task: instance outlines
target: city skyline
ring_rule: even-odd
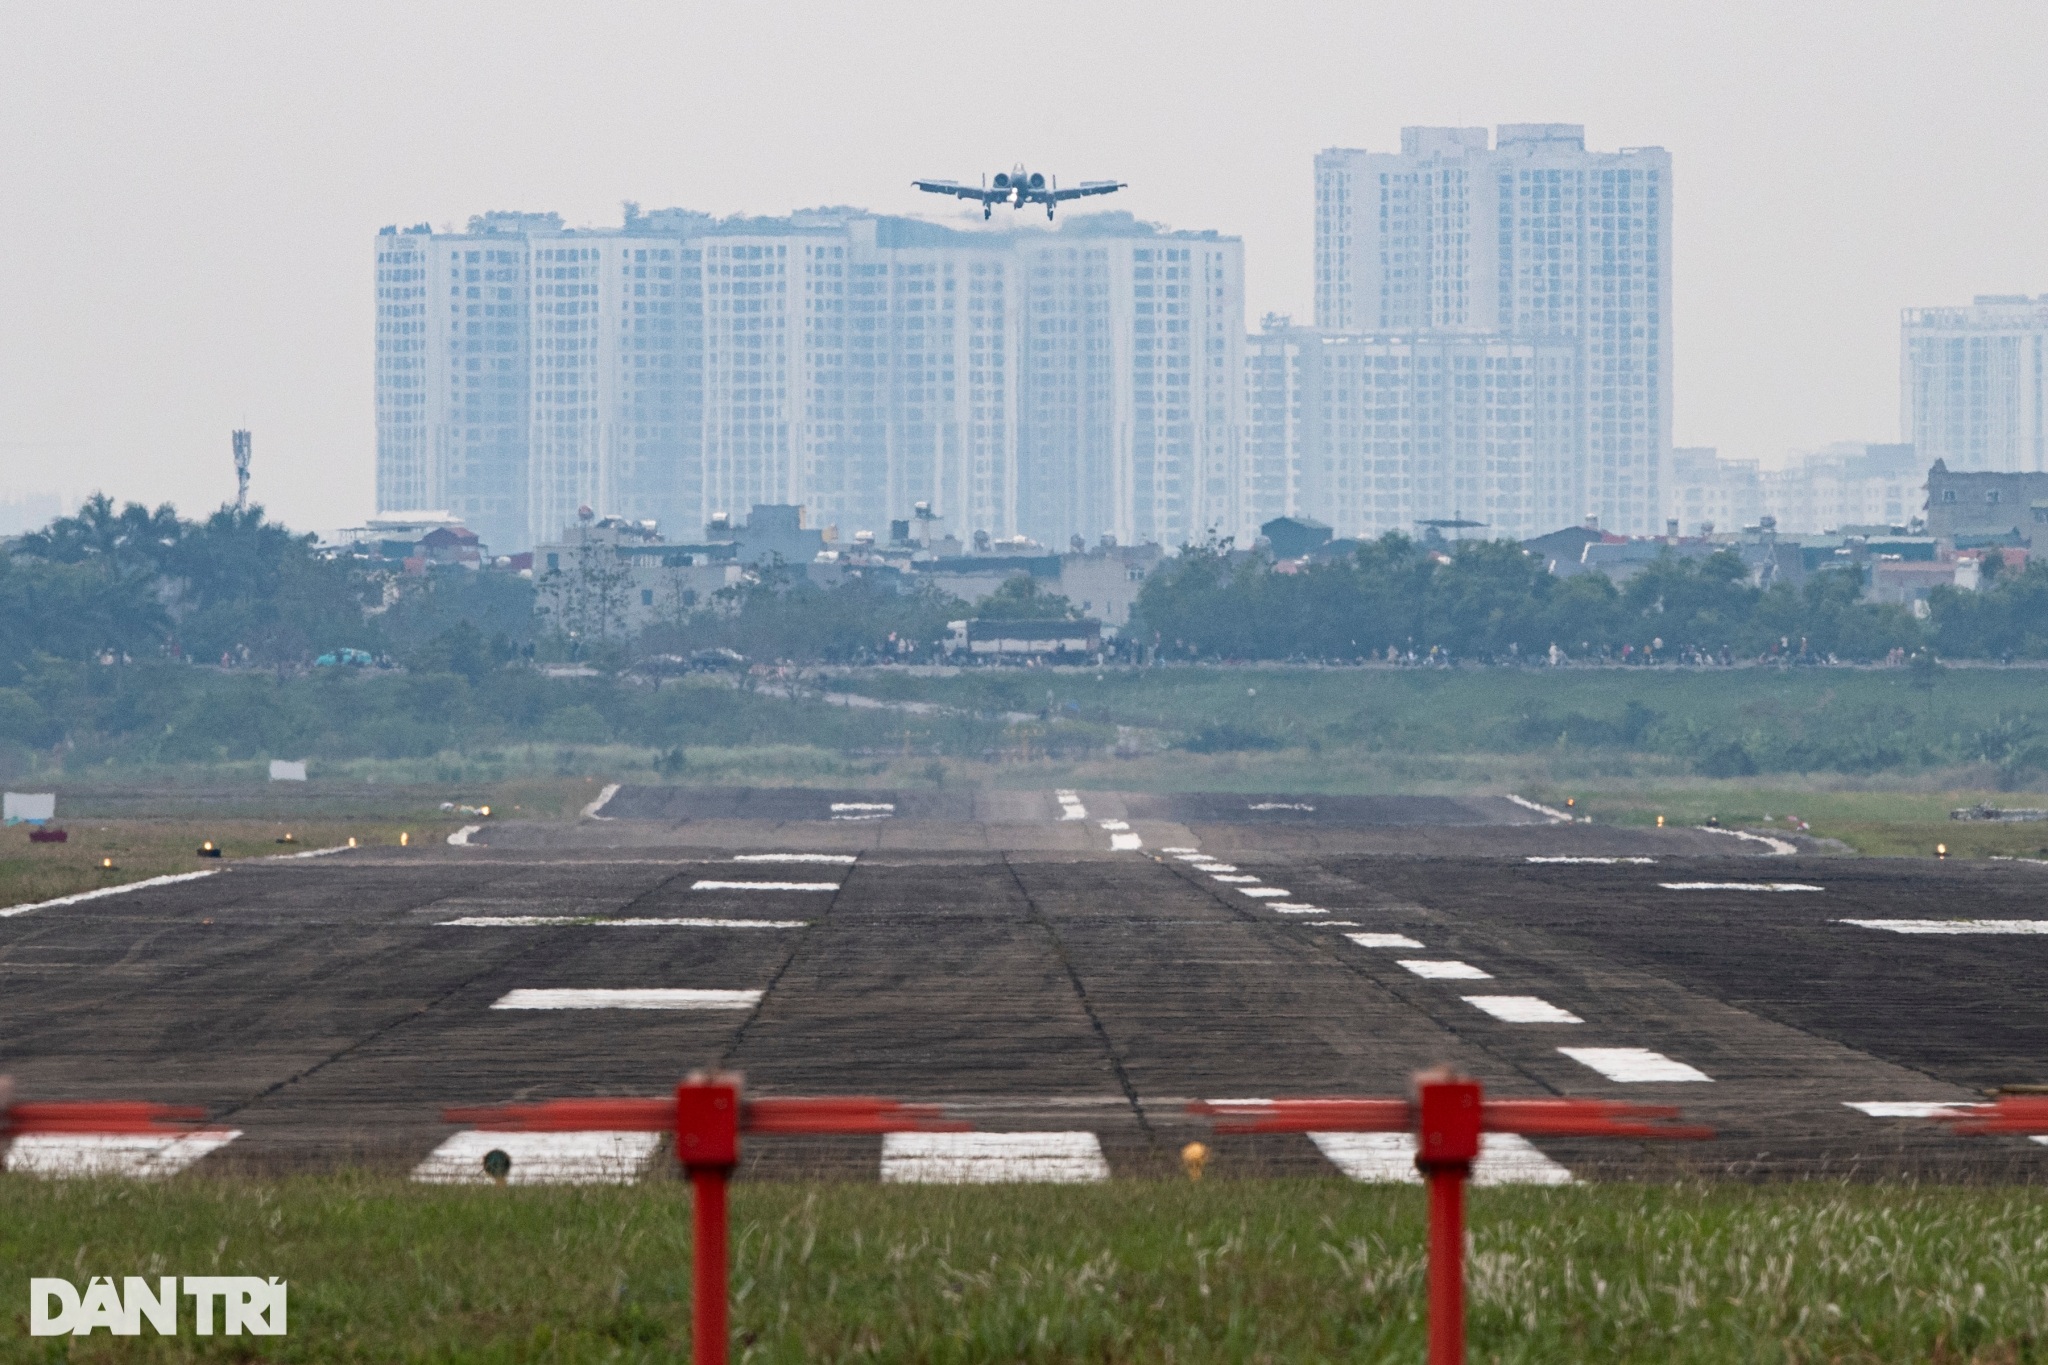
[[[1323,146],[1391,150],[1402,125],[1481,126],[1549,118],[1585,124],[1605,146],[1660,144],[1684,167],[1676,221],[1674,442],[1767,461],[1844,439],[1898,439],[1900,310],[2048,289],[2048,189],[2015,172],[2048,148],[2025,104],[2026,55],[2048,36],[2048,16],[2023,5],[1737,6],[1708,17],[1593,3],[1422,17],[1393,6],[1311,9],[1271,17],[1202,6],[1167,28],[1121,12],[1062,5],[929,22],[907,10],[738,17],[623,5],[564,29],[516,15],[488,25],[466,5],[368,6],[299,23],[231,2],[194,25],[137,5],[22,15],[7,54],[0,113],[19,134],[0,154],[18,192],[0,237],[16,262],[1,299],[13,324],[0,343],[0,435],[10,493],[91,490],[203,508],[233,494],[227,431],[256,431],[255,498],[298,525],[345,524],[369,512],[374,435],[361,238],[392,218],[456,221],[491,205],[544,204],[573,222],[605,222],[628,197],[728,214],[808,203],[861,203],[884,215],[911,210],[915,175],[970,176],[1022,157],[1076,179],[1114,174],[1139,217],[1243,237],[1248,315],[1312,316],[1312,154]],[[991,93],[974,60],[1023,31],[1048,34],[1046,81],[1026,98]],[[1162,58],[1134,69],[1120,54],[1142,48]]]

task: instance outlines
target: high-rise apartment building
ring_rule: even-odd
[[[1555,476],[1573,506],[1560,525],[1593,513],[1610,529],[1647,533],[1661,529],[1663,480],[1671,441],[1671,171],[1669,154],[1656,147],[1589,153],[1577,124],[1501,125],[1491,143],[1484,128],[1406,128],[1398,154],[1333,148],[1316,157],[1316,326],[1333,333],[1489,336],[1522,342],[1564,343],[1573,351],[1574,458]]]
[[[1924,466],[1940,459],[1950,470],[2016,472],[2048,471],[2048,324],[2048,294],[2034,300],[2022,295],[1981,295],[1968,307],[1906,309],[1902,319],[1901,388],[1901,437],[1914,445]]]
[[[1258,521],[1291,514],[1325,521],[1339,536],[1374,536],[1397,530],[1413,534],[1420,520],[1480,521],[1492,536],[1526,538],[1554,528],[1574,504],[1577,421],[1574,349],[1562,342],[1441,331],[1330,333],[1270,317],[1263,332],[1248,339],[1245,369],[1247,504]]]
[[[925,501],[952,532],[1177,543],[1246,530],[1237,436],[1243,325],[1241,243],[1212,233],[1163,233],[1118,214],[1068,220],[1055,231],[965,231],[842,210],[720,222],[682,210],[629,212],[620,229],[565,229],[554,215],[483,214],[462,235],[387,228],[377,239],[379,511],[444,508],[464,517],[500,553],[556,535],[582,505],[690,534],[712,515],[765,503],[804,503],[821,524],[876,530]]]

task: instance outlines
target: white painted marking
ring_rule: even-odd
[[[1123,831],[1131,828],[1126,821],[1111,819],[1098,822],[1100,828],[1107,831]]]
[[[1307,927],[1325,928],[1338,927],[1358,927],[1356,921],[1328,920],[1315,923]]]
[[[482,1168],[483,1157],[492,1150],[503,1150],[512,1162],[506,1178],[507,1185],[588,1184],[630,1184],[646,1172],[659,1147],[661,1134],[649,1132],[599,1130],[572,1132],[495,1132],[468,1129],[445,1140],[413,1170],[411,1178],[416,1182],[435,1184],[493,1184]]]
[[[690,888],[695,891],[752,891],[775,892],[830,892],[839,889],[839,883],[824,882],[759,881],[696,880]]]
[[[853,822],[876,821],[894,818],[889,814],[834,814],[830,816],[831,821]]]
[[[884,1135],[880,1177],[884,1183],[953,1184],[1006,1183],[1086,1183],[1106,1180],[1110,1172],[1094,1132],[1047,1132],[888,1133]]]
[[[897,809],[895,803],[885,802],[833,802],[829,806],[831,813],[864,813],[875,812],[891,814]]]
[[[1269,901],[1267,907],[1277,913],[1291,915],[1321,915],[1331,913],[1323,908],[1310,905]]]
[[[1111,837],[1111,851],[1135,851],[1142,849],[1142,842],[1140,836],[1134,833],[1114,833]]]
[[[1267,886],[1239,886],[1232,888],[1240,894],[1250,897],[1260,899],[1283,898],[1293,894],[1286,889]]]
[[[469,846],[470,836],[481,831],[483,827],[479,825],[466,825],[448,836],[447,843],[452,846]]]
[[[620,784],[613,783],[603,786],[595,800],[583,807],[582,814],[585,818],[600,819],[612,818],[599,814],[620,789]]]
[[[140,1179],[159,1179],[175,1175],[209,1153],[229,1144],[242,1135],[239,1130],[197,1130],[173,1135],[142,1134],[124,1135],[29,1134],[13,1140],[0,1167],[8,1172],[51,1178],[101,1177],[112,1176]]]
[[[1398,960],[1398,965],[1423,979],[1462,980],[1493,979],[1490,973],[1459,960],[1408,960]]]
[[[1919,919],[1844,919],[1835,922],[1903,934],[1932,935],[2048,935],[2048,920],[1953,919],[1949,920]]]
[[[763,992],[751,990],[633,988],[612,989],[537,988],[512,990],[491,1005],[492,1009],[562,1010],[583,1009],[689,1010],[749,1009],[759,1002]]]
[[[1406,935],[1386,932],[1364,932],[1345,935],[1348,939],[1359,946],[1367,948],[1418,949],[1424,948],[1424,944]]]
[[[1791,882],[1674,882],[1658,884],[1664,889],[1678,891],[1714,891],[1718,890],[1750,892],[1823,892],[1825,888],[1817,885]]]
[[[1218,874],[1209,869],[1203,869],[1212,872],[1212,879],[1219,882],[1229,884],[1258,884],[1262,879],[1256,875],[1246,874]]]
[[[1160,851],[1168,854],[1177,856],[1198,854],[1199,850],[1191,848],[1177,847],[1163,847]]]
[[[1915,1102],[1844,1102],[1846,1106],[1876,1118],[1926,1118],[1936,1113],[1955,1110],[1972,1110],[1988,1107],[1982,1104],[1964,1101],[1948,1102],[1919,1101]]]
[[[1555,822],[1564,823],[1572,823],[1573,817],[1566,812],[1543,805],[1515,794],[1507,794],[1505,799],[1524,808],[1548,817]]]
[[[1656,860],[1650,857],[1558,856],[1546,856],[1530,855],[1525,860],[1532,864],[1593,865],[1653,865]]]
[[[734,855],[732,861],[738,863],[774,863],[852,865],[857,861],[857,855],[810,853],[763,853]]]
[[[1216,870],[1232,871],[1237,870],[1208,854],[1191,851],[1180,852],[1175,855],[1179,861],[1193,864],[1213,866]]]
[[[14,917],[42,910],[80,903],[114,895],[204,878],[219,874],[223,869],[210,869],[194,872],[168,875],[140,880],[114,887],[105,887],[34,903],[28,903],[0,909],[0,918]]]
[[[438,922],[436,927],[543,927],[568,926],[650,928],[654,927],[764,929],[792,929],[805,927],[810,921],[794,920],[760,920],[725,918],[612,918],[568,916],[471,916]]]
[[[1419,1184],[1422,1178],[1415,1166],[1416,1143],[1413,1133],[1312,1132],[1307,1134],[1329,1161],[1350,1178],[1361,1182]],[[1518,1134],[1488,1133],[1481,1135],[1481,1151],[1471,1170],[1473,1185],[1563,1185],[1572,1183],[1571,1173]]]
[[[2041,1145],[2048,1146],[2048,1135],[2031,1135],[2029,1140]]]
[[[1464,1001],[1504,1022],[1523,1024],[1580,1024],[1584,1022],[1581,1018],[1538,997],[1528,996],[1463,996]]]
[[[1694,829],[1700,832],[1723,835],[1744,841],[1765,844],[1774,856],[1792,855],[1798,851],[1796,845],[1787,841],[1746,831],[1728,829],[1710,826],[1698,826]]]
[[[1254,811],[1292,810],[1306,812],[1312,812],[1316,809],[1314,805],[1305,803],[1263,802],[1248,804],[1247,809]]]
[[[1618,1083],[1709,1082],[1713,1079],[1695,1068],[1645,1048],[1559,1048],[1558,1051]]]
[[[1060,789],[1055,792],[1055,796],[1061,808],[1061,821],[1076,821],[1085,820],[1088,815],[1085,805],[1081,803],[1077,792],[1071,789]]]

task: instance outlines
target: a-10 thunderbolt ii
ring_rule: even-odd
[[[952,180],[915,180],[913,185],[922,191],[976,200],[983,204],[985,221],[995,205],[1008,201],[1017,209],[1033,203],[1042,203],[1050,221],[1057,203],[1089,196],[1107,194],[1126,187],[1121,181],[1089,181],[1068,189],[1058,188],[1057,179],[1037,172],[1028,172],[1021,163],[1007,173],[997,173],[990,184],[986,176],[981,187],[966,186]]]

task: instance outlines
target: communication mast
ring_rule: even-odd
[[[237,480],[236,508],[238,512],[246,512],[252,453],[251,432],[245,429],[237,429],[232,432],[233,457]]]

